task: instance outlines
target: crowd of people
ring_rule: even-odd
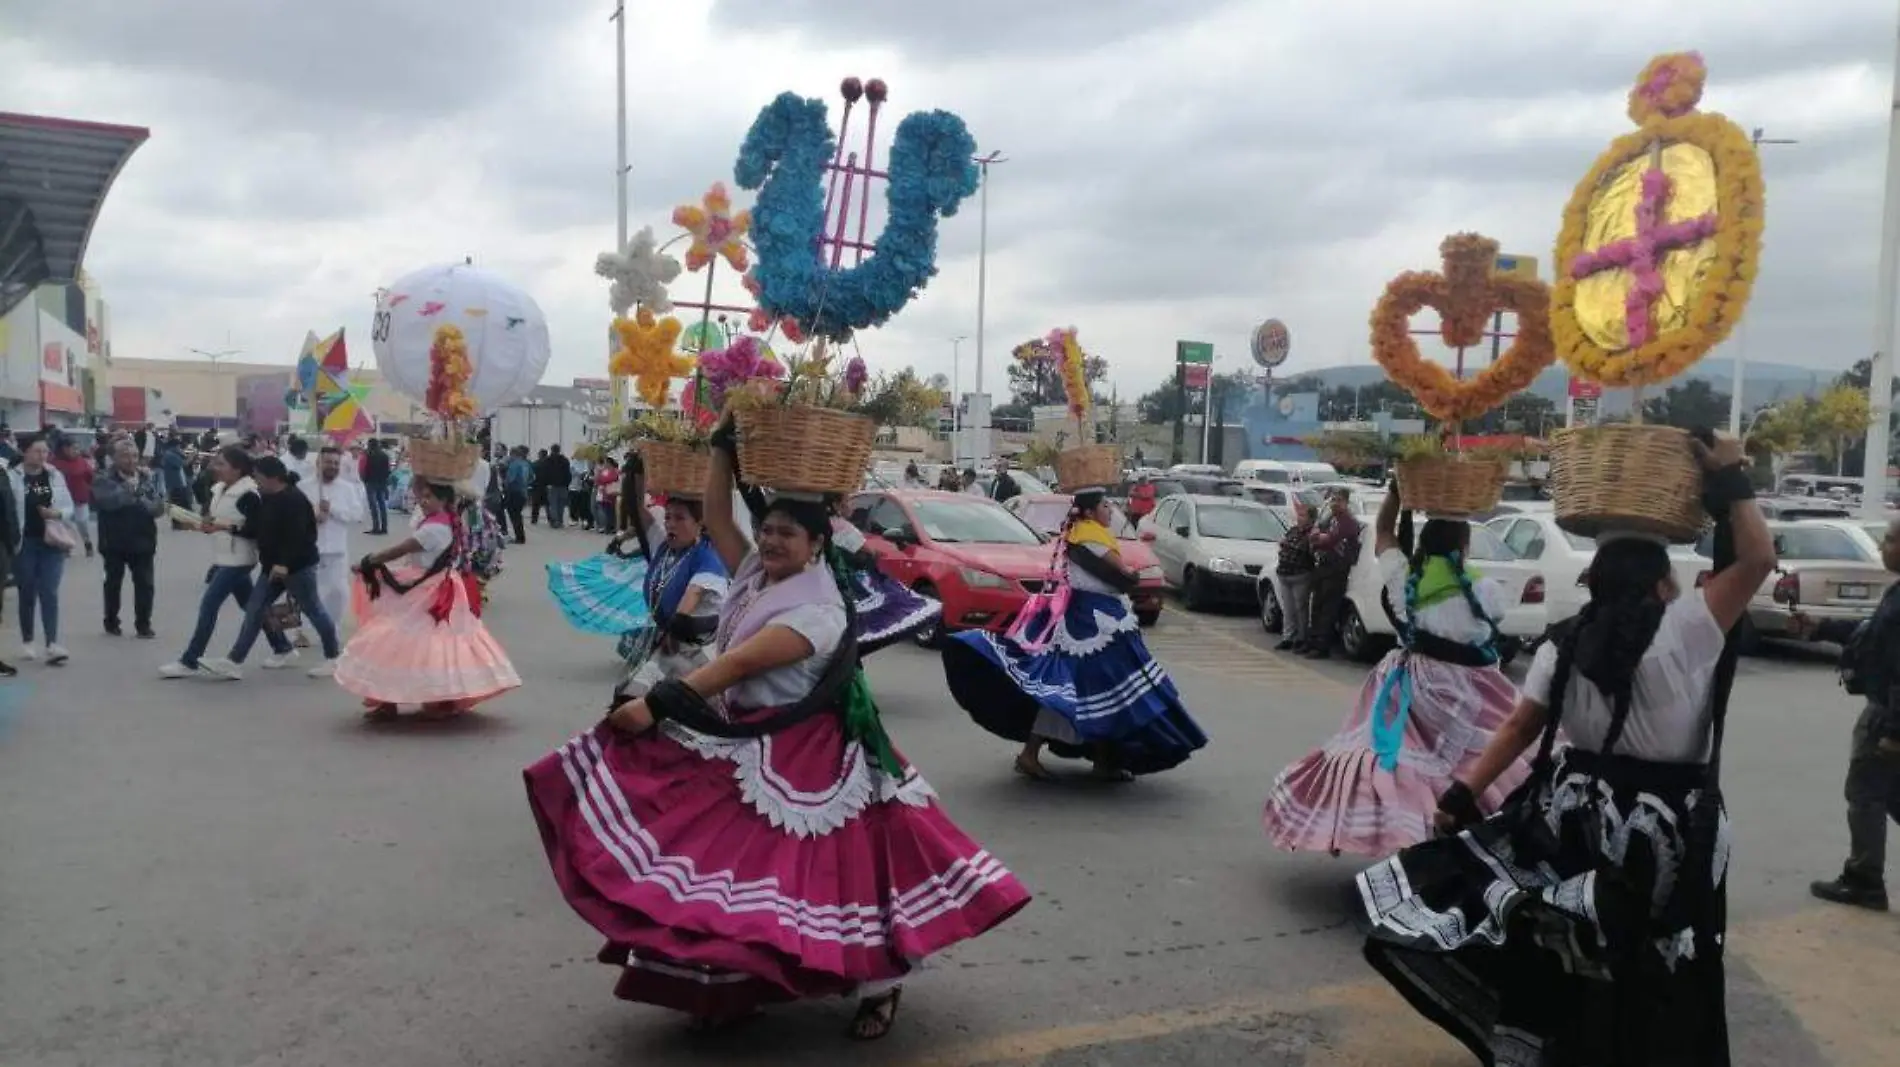
[[[426,717],[455,716],[523,682],[483,619],[484,583],[499,571],[504,516],[517,544],[540,518],[609,535],[605,551],[548,567],[548,589],[573,627],[611,642],[623,664],[606,719],[524,770],[529,800],[554,877],[573,909],[602,936],[621,997],[680,1010],[719,1028],[773,1003],[841,994],[859,998],[850,1036],[875,1040],[893,1027],[906,979],[925,958],[1003,923],[1030,899],[1009,869],[956,826],[884,729],[862,661],[940,619],[941,606],[883,575],[835,500],[761,492],[745,483],[727,424],[717,434],[704,490],[650,493],[638,454],[580,462],[558,449],[494,446],[466,479],[412,478],[410,530],[353,559],[350,529],[387,530],[388,492],[403,458],[373,441],[358,456],[296,439],[192,449],[210,484],[181,507],[171,473],[178,442],[112,434],[88,457],[55,432],[8,442],[1,505],[28,657],[61,664],[59,584],[67,560],[94,547],[105,563],[105,632],[121,633],[121,582],[132,575],[134,634],[153,638],[153,561],[162,517],[212,538],[195,631],[164,676],[236,679],[258,639],[270,644],[265,668],[292,666],[307,628],[322,657],[306,673],[332,677],[378,721],[413,705]],[[1276,777],[1262,811],[1267,838],[1284,849],[1362,856],[1367,960],[1425,1014],[1487,1062],[1726,1063],[1723,969],[1729,836],[1718,771],[1736,647],[1729,636],[1777,558],[1734,442],[1698,444],[1716,554],[1706,583],[1678,589],[1664,542],[1639,532],[1604,532],[1587,575],[1590,602],[1539,649],[1521,686],[1499,669],[1499,587],[1470,564],[1463,517],[1413,515],[1396,483],[1368,532],[1341,498],[1323,519],[1304,510],[1281,548],[1290,648],[1321,657],[1346,574],[1369,533],[1400,644],[1368,675],[1338,734]],[[1057,540],[1048,581],[1004,631],[950,634],[940,656],[949,693],[980,728],[1015,744],[1014,773],[1039,782],[1060,782],[1044,754],[1087,760],[1093,777],[1118,783],[1179,768],[1209,742],[1134,620],[1105,487],[1080,487]],[[1858,727],[1847,792],[1854,850],[1839,878],[1812,887],[1822,899],[1884,910],[1885,818],[1900,819],[1900,718],[1894,712],[1900,595],[1891,593],[1865,627],[1837,634],[1869,710]],[[227,654],[207,656],[225,600],[242,613]],[[1005,499],[1017,486],[1001,463],[987,490],[961,471],[957,488]],[[1900,528],[1882,546],[1889,567],[1900,572]]]

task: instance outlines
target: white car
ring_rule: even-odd
[[[1537,566],[1546,583],[1546,610],[1551,626],[1575,617],[1590,600],[1586,574],[1597,550],[1596,540],[1560,530],[1551,511],[1540,510],[1494,518],[1485,524],[1520,559]],[[1709,562],[1690,546],[1682,545],[1669,548],[1673,573],[1680,588],[1690,589]]]
[[[1484,577],[1499,581],[1507,608],[1498,628],[1507,640],[1499,651],[1507,664],[1528,643],[1542,637],[1548,625],[1545,601],[1546,580],[1534,563],[1519,560],[1496,534],[1481,524],[1472,523],[1468,557]],[[1338,638],[1348,657],[1364,662],[1374,661],[1393,644],[1397,634],[1382,605],[1383,584],[1380,577],[1371,522],[1364,519],[1365,527],[1360,556],[1349,579],[1347,602],[1340,616]],[[1262,576],[1259,587],[1260,614],[1263,625],[1270,633],[1281,630],[1283,593],[1277,576],[1269,572]]]
[[[1185,607],[1200,611],[1218,602],[1253,603],[1259,575],[1272,573],[1278,562],[1278,543],[1288,526],[1273,509],[1238,497],[1183,495],[1166,497],[1140,525],[1139,538],[1151,546],[1167,580],[1181,591]]]

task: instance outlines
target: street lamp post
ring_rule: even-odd
[[[1735,349],[1732,359],[1732,388],[1729,419],[1729,434],[1740,438],[1741,432],[1746,359],[1746,321],[1735,330]],[[1790,146],[1798,144],[1798,140],[1765,137],[1763,127],[1754,127],[1749,138],[1759,160],[1759,148],[1763,145],[1777,145]]]
[[[957,464],[963,460],[963,455],[960,394],[960,343],[966,339],[966,335],[956,335],[949,338],[953,348],[953,367],[951,381],[952,428],[952,461]]]
[[[1894,82],[1890,103],[1890,126],[1878,274],[1874,348],[1871,363],[1868,395],[1870,416],[1864,456],[1862,508],[1868,518],[1885,517],[1890,425],[1892,412],[1893,350],[1896,343],[1896,305],[1900,300],[1900,28],[1897,28]]]
[[[989,169],[991,165],[1007,162],[1007,158],[995,150],[986,155],[974,158],[980,169],[979,206],[979,269],[977,303],[975,392],[979,394],[983,393],[983,379],[985,344],[987,263],[987,197]]]

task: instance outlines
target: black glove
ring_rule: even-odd
[[[1437,809],[1452,819],[1456,829],[1460,830],[1483,821],[1483,816],[1471,789],[1462,782],[1454,780],[1437,801]]]
[[[722,420],[718,426],[709,437],[709,443],[710,447],[723,450],[736,459],[737,454],[736,427],[735,421],[729,417]]]
[[[1739,463],[1714,470],[1704,470],[1702,480],[1702,503],[1705,510],[1719,521],[1727,518],[1733,504],[1738,501],[1754,499],[1756,494],[1745,464]],[[1714,448],[1715,440],[1713,431],[1704,428],[1691,434],[1706,447]]]

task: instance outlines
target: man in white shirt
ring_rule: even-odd
[[[309,455],[309,444],[302,436],[291,435],[288,440],[286,451],[283,458],[287,471],[297,476],[300,484],[314,481],[316,477],[316,466]]]
[[[341,477],[343,459],[341,451],[336,446],[324,445],[315,464],[315,476],[298,482],[298,486],[309,499],[317,514],[319,563],[316,583],[324,609],[340,628],[349,604],[350,566],[348,544],[348,526],[363,522],[367,515],[367,497],[361,481]]]

